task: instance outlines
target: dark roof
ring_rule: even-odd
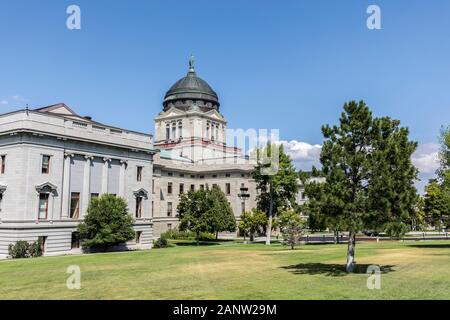
[[[165,95],[164,102],[183,99],[185,100],[189,99],[196,100],[203,100],[212,102],[218,105],[219,104],[218,97],[216,93],[210,86],[206,81],[198,77],[193,69],[191,69],[186,76],[176,82],[169,90]]]

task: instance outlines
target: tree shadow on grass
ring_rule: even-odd
[[[194,240],[193,242],[174,242],[172,243],[176,246],[197,246],[197,244]],[[218,242],[210,242],[200,241],[198,245],[199,246],[210,246],[219,245],[222,243]]]
[[[281,267],[282,268],[288,270],[294,274],[322,275],[331,276],[343,276],[347,275],[344,264],[335,264],[313,263],[305,263],[301,264],[293,265]],[[366,274],[368,267],[372,265],[369,264],[357,264],[353,273],[358,274]],[[393,269],[394,265],[381,265],[380,268],[382,273],[386,273],[394,271]]]
[[[409,244],[407,245],[408,247],[421,248],[440,249],[450,248],[450,243],[444,243],[442,244]]]

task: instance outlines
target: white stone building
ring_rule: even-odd
[[[127,200],[131,214],[135,216],[136,239],[126,244],[130,247],[150,248],[153,236],[151,214],[153,162],[154,149],[151,135],[113,127],[98,123],[87,117],[81,117],[63,103],[35,110],[22,110],[0,115],[0,258],[8,255],[8,245],[19,240],[35,241],[41,238],[45,255],[59,254],[80,251],[76,232],[76,228],[86,213],[90,199],[105,193],[115,194],[123,197]]]
[[[155,147],[161,151],[155,156],[153,182],[153,222],[155,238],[161,233],[177,226],[179,222],[176,211],[180,194],[189,190],[194,190],[211,187],[216,184],[226,194],[238,222],[242,212],[250,210],[256,206],[256,186],[251,174],[255,164],[242,154],[242,150],[227,145],[226,136],[226,119],[220,112],[220,103],[217,95],[206,81],[198,77],[194,69],[193,61],[191,59],[188,74],[173,85],[166,94],[163,103],[163,111],[155,117]],[[242,193],[246,193],[248,197],[241,197]]]

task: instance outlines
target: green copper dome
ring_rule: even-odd
[[[193,58],[191,57],[189,64],[189,71],[187,75],[175,83],[168,91],[165,96],[163,105],[165,110],[172,106],[184,108],[189,108],[191,103],[196,103],[200,105],[200,107],[207,108],[213,108],[218,109],[219,105],[219,100],[216,93],[205,80],[198,77],[195,72]]]

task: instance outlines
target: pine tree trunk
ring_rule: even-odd
[[[271,195],[269,207],[269,212],[268,223],[266,231],[266,245],[270,245],[271,241],[271,232],[272,224],[273,206],[273,202],[272,197]]]
[[[355,252],[356,240],[355,233],[352,231],[349,232],[348,246],[347,257],[346,272],[348,273],[352,273],[354,269],[355,265]]]

